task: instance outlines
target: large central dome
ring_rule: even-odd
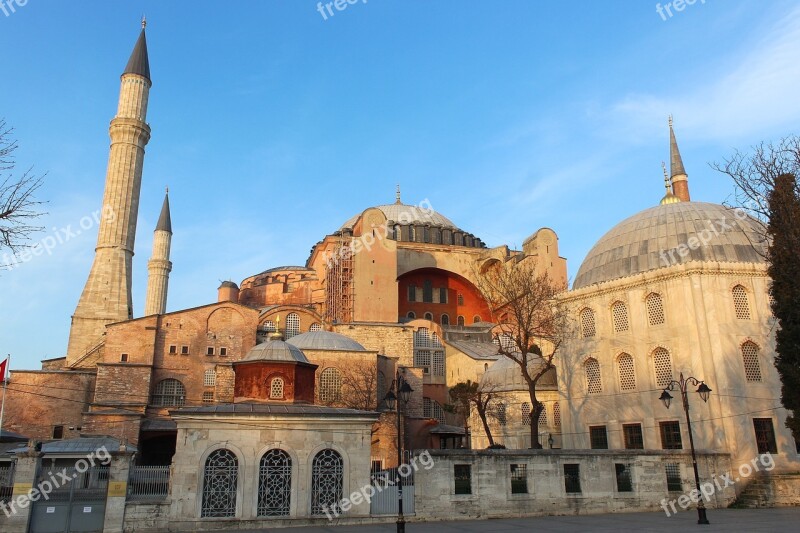
[[[759,222],[736,211],[721,205],[701,202],[682,202],[657,206],[643,211],[621,222],[604,235],[590,251],[581,266],[573,284],[573,289],[578,289],[594,284],[612,280],[680,263],[695,261],[760,263],[764,261],[766,246],[763,240],[763,231]],[[686,257],[680,256],[681,249]]]
[[[458,229],[453,222],[446,217],[431,209],[423,209],[417,206],[397,203],[377,206],[374,207],[381,210],[389,221],[399,222],[404,221],[408,222],[410,221],[453,229]],[[362,213],[360,213],[348,219],[340,228],[340,231],[346,229],[352,229]]]

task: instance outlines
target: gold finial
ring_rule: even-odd
[[[671,181],[668,174],[665,162],[662,161],[662,168],[664,175],[664,181],[666,192],[665,196],[661,199],[660,205],[664,205],[676,203],[680,203],[681,201],[673,192],[671,186]]]
[[[170,193],[169,192],[169,188],[170,187],[166,186],[166,194]]]
[[[396,204],[401,204],[401,195],[400,186],[401,185],[397,184],[396,189]]]
[[[670,186],[671,185],[667,170],[666,165],[664,161],[662,161],[662,168],[664,176],[665,186],[666,189],[668,193],[672,191]]]
[[[142,29],[145,29],[147,24],[146,17],[143,13],[141,24],[142,24]]]

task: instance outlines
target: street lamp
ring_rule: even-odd
[[[398,504],[397,533],[405,533],[405,522],[403,514],[403,486],[399,471],[402,461],[402,450],[401,417],[401,402],[403,406],[407,405],[411,397],[413,390],[409,384],[403,379],[398,370],[390,388],[384,399],[387,406],[390,410],[396,411],[397,419],[397,456],[398,454],[397,469]]]
[[[659,399],[663,402],[666,408],[669,409],[673,396],[669,394],[669,390],[675,390],[676,385],[680,391],[684,408],[689,436],[692,459],[696,488],[700,495],[697,506],[698,514],[698,524],[709,524],[701,491],[695,449],[693,439],[693,434],[689,414],[689,406],[687,390],[689,386],[698,386],[696,391],[704,402],[707,402],[709,396],[712,391],[704,382],[693,377],[685,378],[681,372],[679,381],[672,380],[662,392]]]

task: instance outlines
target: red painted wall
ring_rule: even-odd
[[[474,316],[479,315],[483,321],[491,321],[488,307],[479,292],[471,282],[456,274],[443,270],[430,268],[416,270],[399,277],[399,284],[398,317],[407,317],[408,312],[413,311],[417,318],[423,318],[426,312],[432,313],[434,322],[441,323],[441,317],[443,313],[449,316],[451,325],[456,325],[458,315],[463,316],[466,325],[472,324]],[[425,303],[420,301],[410,302],[408,298],[408,289],[411,284],[422,289],[426,280],[431,280],[434,292],[438,291],[442,286],[447,288],[447,303]],[[458,294],[463,295],[464,305],[458,305]],[[422,300],[421,294],[417,299]]]

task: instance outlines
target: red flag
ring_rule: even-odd
[[[5,376],[6,370],[8,363],[8,358],[1,363],[0,364],[0,383],[4,382],[5,380]]]

